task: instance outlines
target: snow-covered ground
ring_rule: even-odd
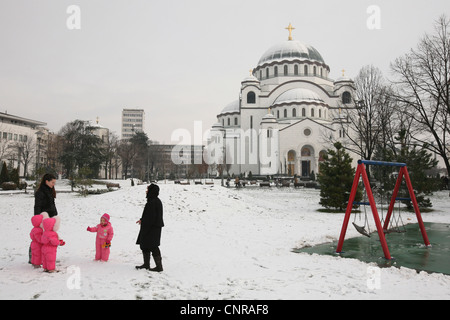
[[[182,185],[160,182],[160,197],[164,205],[164,221],[161,249],[163,260],[164,272],[158,273],[135,269],[135,265],[142,264],[141,252],[135,243],[139,228],[136,222],[140,217],[145,203],[145,185],[131,187],[129,181],[121,181],[122,187],[119,191],[85,197],[72,193],[58,193],[56,202],[61,220],[60,236],[67,244],[58,248],[57,266],[59,273],[48,274],[28,264],[29,235],[34,202],[33,194],[0,192],[0,299],[252,299],[450,299],[450,276],[416,271],[405,268],[385,268],[378,270],[376,286],[372,285],[374,265],[335,256],[324,256],[294,253],[293,248],[333,241],[338,238],[344,214],[319,213],[319,191],[310,189],[269,188],[237,189],[220,187],[219,182],[214,185]],[[106,263],[93,261],[95,250],[95,235],[86,231],[86,226],[95,226],[104,212],[110,214],[115,233],[112,243],[110,260]],[[432,197],[435,212],[423,214],[424,221],[450,223],[449,192],[439,192]],[[70,189],[63,181],[58,181],[56,187],[59,191]],[[353,228],[348,228],[347,237],[360,236]],[[404,218],[416,223],[414,214],[405,214]]]

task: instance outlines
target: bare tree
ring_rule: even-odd
[[[412,132],[412,139],[430,151],[440,155],[443,159],[448,173],[450,173],[449,149],[450,127],[449,119],[450,111],[450,36],[449,31],[450,20],[445,16],[441,16],[435,23],[435,33],[431,35],[427,34],[421,39],[417,47],[398,59],[390,65],[396,77],[394,81],[398,88],[398,93],[395,97],[404,107],[406,114],[413,120],[414,128]]]
[[[342,130],[346,139],[345,148],[361,156],[362,159],[371,160],[381,140],[388,139],[390,124],[388,124],[392,116],[393,109],[388,88],[380,70],[372,65],[362,67],[355,80],[356,94],[355,108],[341,107],[339,118],[341,122]]]

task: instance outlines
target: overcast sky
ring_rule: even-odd
[[[346,70],[345,75],[354,78],[362,66],[372,64],[381,69],[386,77],[390,77],[389,64],[415,46],[424,34],[433,32],[434,21],[442,14],[450,15],[450,0],[415,1],[347,0],[340,1],[330,0],[303,1],[298,0],[161,0],[0,0],[0,111],[23,117],[46,122],[50,130],[57,132],[67,122],[78,119],[95,121],[98,116],[101,124],[120,135],[122,108],[143,108],[146,114],[146,131],[150,139],[171,144],[171,133],[180,127],[194,133],[194,121],[202,121],[204,131],[217,121],[216,115],[229,103],[238,99],[240,84],[268,48],[287,39],[288,31],[284,29],[291,22],[294,28],[293,38],[316,48],[330,67],[332,79],[340,78],[342,69]],[[66,11],[71,4],[80,7],[80,29],[68,29],[67,21],[74,22],[77,16]],[[378,21],[373,11],[366,12],[372,4],[380,8]],[[368,28],[368,20],[372,26],[379,21],[379,29]]]

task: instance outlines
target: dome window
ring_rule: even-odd
[[[342,100],[343,104],[347,104],[351,103],[351,94],[347,91],[345,91],[342,95]]]
[[[255,104],[256,102],[256,97],[255,92],[251,91],[247,93],[247,104]]]
[[[294,75],[298,75],[298,65],[294,65]]]
[[[306,64],[304,67],[304,75],[307,76],[308,74],[308,67]]]
[[[288,76],[288,66],[286,65],[284,65],[284,76]]]

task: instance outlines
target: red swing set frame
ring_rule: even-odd
[[[431,246],[428,238],[418,205],[411,182],[406,165],[405,163],[386,162],[380,161],[359,160],[349,199],[337,248],[335,253],[341,253],[347,228],[355,198],[360,177],[362,176],[363,181],[371,209],[374,218],[384,255],[386,259],[390,260],[391,256],[387,244],[385,236],[385,231],[387,231],[396,200],[400,200],[397,195],[404,176],[409,193],[416,215],[424,242],[427,247]],[[391,166],[400,167],[400,169],[395,187],[391,199],[384,224],[382,227],[366,170],[365,165]]]

